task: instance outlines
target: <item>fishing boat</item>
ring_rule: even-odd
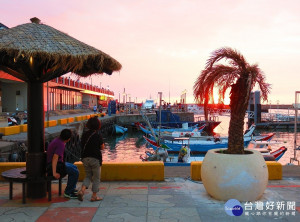
[[[128,130],[128,128],[123,127],[116,124],[114,125],[115,131],[115,133],[118,134],[123,134],[127,132]]]
[[[191,152],[196,153],[205,153],[209,150],[211,149],[226,148],[228,147],[228,137],[216,137],[206,136],[202,136],[197,138],[191,137],[190,136],[189,145]],[[182,146],[182,141],[180,141],[180,137],[176,137],[166,136],[160,138],[160,144],[163,144],[171,148],[172,152],[179,152]],[[264,136],[260,135],[256,137],[253,137],[252,135],[255,129],[255,125],[253,125],[245,132],[244,137],[244,147],[247,147],[250,142],[250,141],[254,140],[258,141],[262,141],[266,140],[270,138],[270,135],[266,135]],[[155,141],[152,137],[150,133],[150,138],[144,139],[149,142],[149,140]],[[155,149],[155,146],[151,148]]]
[[[160,136],[164,136],[181,137],[200,137],[202,132],[204,129],[206,125],[205,124],[199,127],[196,125],[191,127],[187,127],[187,125],[182,125],[185,127],[181,128],[152,128],[156,135],[160,134]],[[138,122],[134,124],[137,126],[138,130],[139,129],[146,134],[151,134],[151,130],[149,129],[145,126]]]
[[[208,134],[212,134],[213,130],[217,126],[222,122],[213,120],[205,121],[189,121],[191,122],[181,120],[180,116],[173,113],[169,110],[159,110],[161,111],[156,111],[156,121],[150,122],[152,127],[154,128],[158,128],[158,126],[168,128],[183,128],[183,124],[187,124],[189,128],[196,125],[201,126],[204,124],[206,124],[205,130]]]
[[[253,134],[253,140],[260,141],[271,141],[275,134],[276,133],[269,133],[267,134],[261,134],[257,135]]]
[[[146,151],[146,157],[140,156],[143,161],[152,161],[154,160],[159,161],[163,161],[165,166],[189,166],[191,162],[196,161],[203,161],[204,157],[203,155],[199,155],[195,154],[197,152],[192,152],[190,148],[190,138],[177,138],[176,140],[181,143],[181,149],[177,152],[173,152],[173,150],[166,146],[160,145],[154,141],[144,136],[144,138],[147,142],[152,147],[154,151]],[[253,149],[257,150],[262,153],[263,156],[266,161],[272,161],[276,160],[277,161],[284,155],[287,150],[286,146],[282,146],[276,150],[272,151],[270,144],[279,144],[275,141],[250,141],[249,145],[248,145],[247,149]],[[184,154],[182,160],[183,161],[179,161],[180,157],[182,157],[182,153]],[[182,152],[183,149],[186,152]]]
[[[277,149],[274,150],[272,147],[277,146],[275,145],[279,146],[280,142],[274,141],[259,141],[251,140],[247,148],[251,150],[252,149],[256,150],[261,152],[267,162],[269,159],[270,161],[274,160],[278,161],[285,153],[287,150],[288,149],[284,146],[281,146]]]
[[[213,139],[215,140],[190,140],[190,148],[192,152],[196,152],[205,153],[209,150],[211,149],[224,148],[228,147],[228,139],[221,140],[218,138]],[[161,143],[164,144],[172,149],[172,151],[179,152],[179,149],[180,151],[182,145],[180,141],[179,143],[178,140],[179,138],[168,137],[170,138],[165,137],[161,139]],[[247,146],[251,139],[251,137],[245,137],[244,140],[244,146]]]
[[[189,146],[191,150],[191,152],[195,152],[206,153],[208,150],[213,149],[224,148],[228,147],[228,137],[218,137],[204,136],[200,136],[202,137],[195,138],[191,137],[189,141]],[[178,152],[181,148],[182,144],[176,137],[161,137],[160,144],[164,144],[172,149],[172,151]],[[247,147],[249,143],[252,139],[252,135],[255,129],[255,125],[252,125],[249,129],[244,135],[244,146]]]
[[[158,143],[151,139],[146,137],[147,136],[143,136],[143,137],[149,146],[154,150],[155,150],[159,149],[160,145]]]
[[[191,152],[189,146],[189,142],[190,138],[177,138],[177,141],[182,143],[182,146],[178,153],[169,153],[170,149],[170,148],[163,145],[160,145],[157,143],[144,136],[144,138],[150,145],[153,149],[155,151],[146,151],[146,156],[140,156],[140,159],[142,159],[142,161],[163,161],[165,166],[189,166],[191,162],[196,161],[203,161],[204,157],[203,155],[191,155]]]

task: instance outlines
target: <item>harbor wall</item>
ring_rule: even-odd
[[[143,115],[137,114],[128,114],[126,115],[119,115],[115,116],[116,120],[116,124],[124,126],[129,126],[133,124],[131,123],[140,122],[145,123],[145,121],[142,116]],[[192,122],[194,121],[194,113],[190,112],[184,112],[186,113],[178,112],[179,113],[173,112],[173,114],[177,115],[180,117],[181,121]],[[156,114],[154,113],[147,113],[145,114],[151,123],[157,121],[156,118]]]

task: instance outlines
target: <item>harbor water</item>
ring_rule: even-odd
[[[120,136],[111,135],[104,138],[105,144],[105,149],[103,152],[103,162],[138,162],[142,161],[140,158],[141,155],[144,156],[146,151],[153,151],[146,143],[143,138],[144,134],[140,131],[132,130],[124,135]],[[276,131],[260,130],[261,131],[256,130],[255,133],[265,133],[276,132],[275,136],[273,137],[273,141],[277,141],[281,143],[272,146],[272,150],[275,150],[281,146],[285,146],[288,150],[284,155],[279,161],[283,165],[290,163],[290,158],[294,157],[294,131],[284,131],[281,129]],[[218,116],[220,122],[221,120],[221,124],[215,128],[214,132],[220,134],[220,136],[228,136],[229,120],[229,116]],[[297,136],[297,141],[298,147],[300,144],[300,134],[298,131]],[[300,151],[296,151],[297,157],[300,160]],[[246,120],[245,122],[245,130],[246,128]]]

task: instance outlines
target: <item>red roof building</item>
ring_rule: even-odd
[[[78,81],[75,81],[69,78],[60,77],[49,81],[48,83],[44,83],[44,107],[45,111],[69,110],[82,109],[91,109],[95,105],[101,105],[105,108],[108,104],[108,102],[114,98],[114,93],[110,90]],[[0,112],[14,112],[17,110],[22,111],[27,110],[27,84],[24,82],[0,70]]]

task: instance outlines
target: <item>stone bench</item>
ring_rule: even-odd
[[[3,178],[9,181],[9,199],[12,200],[13,196],[13,183],[15,182],[22,183],[22,203],[25,204],[26,202],[26,184],[31,181],[38,181],[35,179],[37,178],[33,179],[28,178],[26,172],[26,168],[25,167],[21,168],[16,168],[5,171],[1,174]],[[47,183],[48,201],[52,201],[52,191],[51,184],[53,180],[59,180],[59,196],[61,196],[62,178],[57,179],[52,176],[46,176],[42,178],[41,179]]]
[[[164,181],[164,166],[163,162],[157,161],[150,161],[148,162],[141,162],[119,163],[103,163],[103,164],[101,168],[101,181]]]
[[[103,162],[101,169],[101,181],[164,181],[164,163],[159,161],[150,161],[148,162],[129,162],[131,163],[117,162],[113,163]],[[0,162],[0,174],[3,172],[11,169],[25,167],[27,163],[23,162]],[[79,172],[79,177],[78,181],[83,181],[85,174],[83,163],[79,161],[74,163],[78,168]],[[0,181],[3,180],[0,176]]]

